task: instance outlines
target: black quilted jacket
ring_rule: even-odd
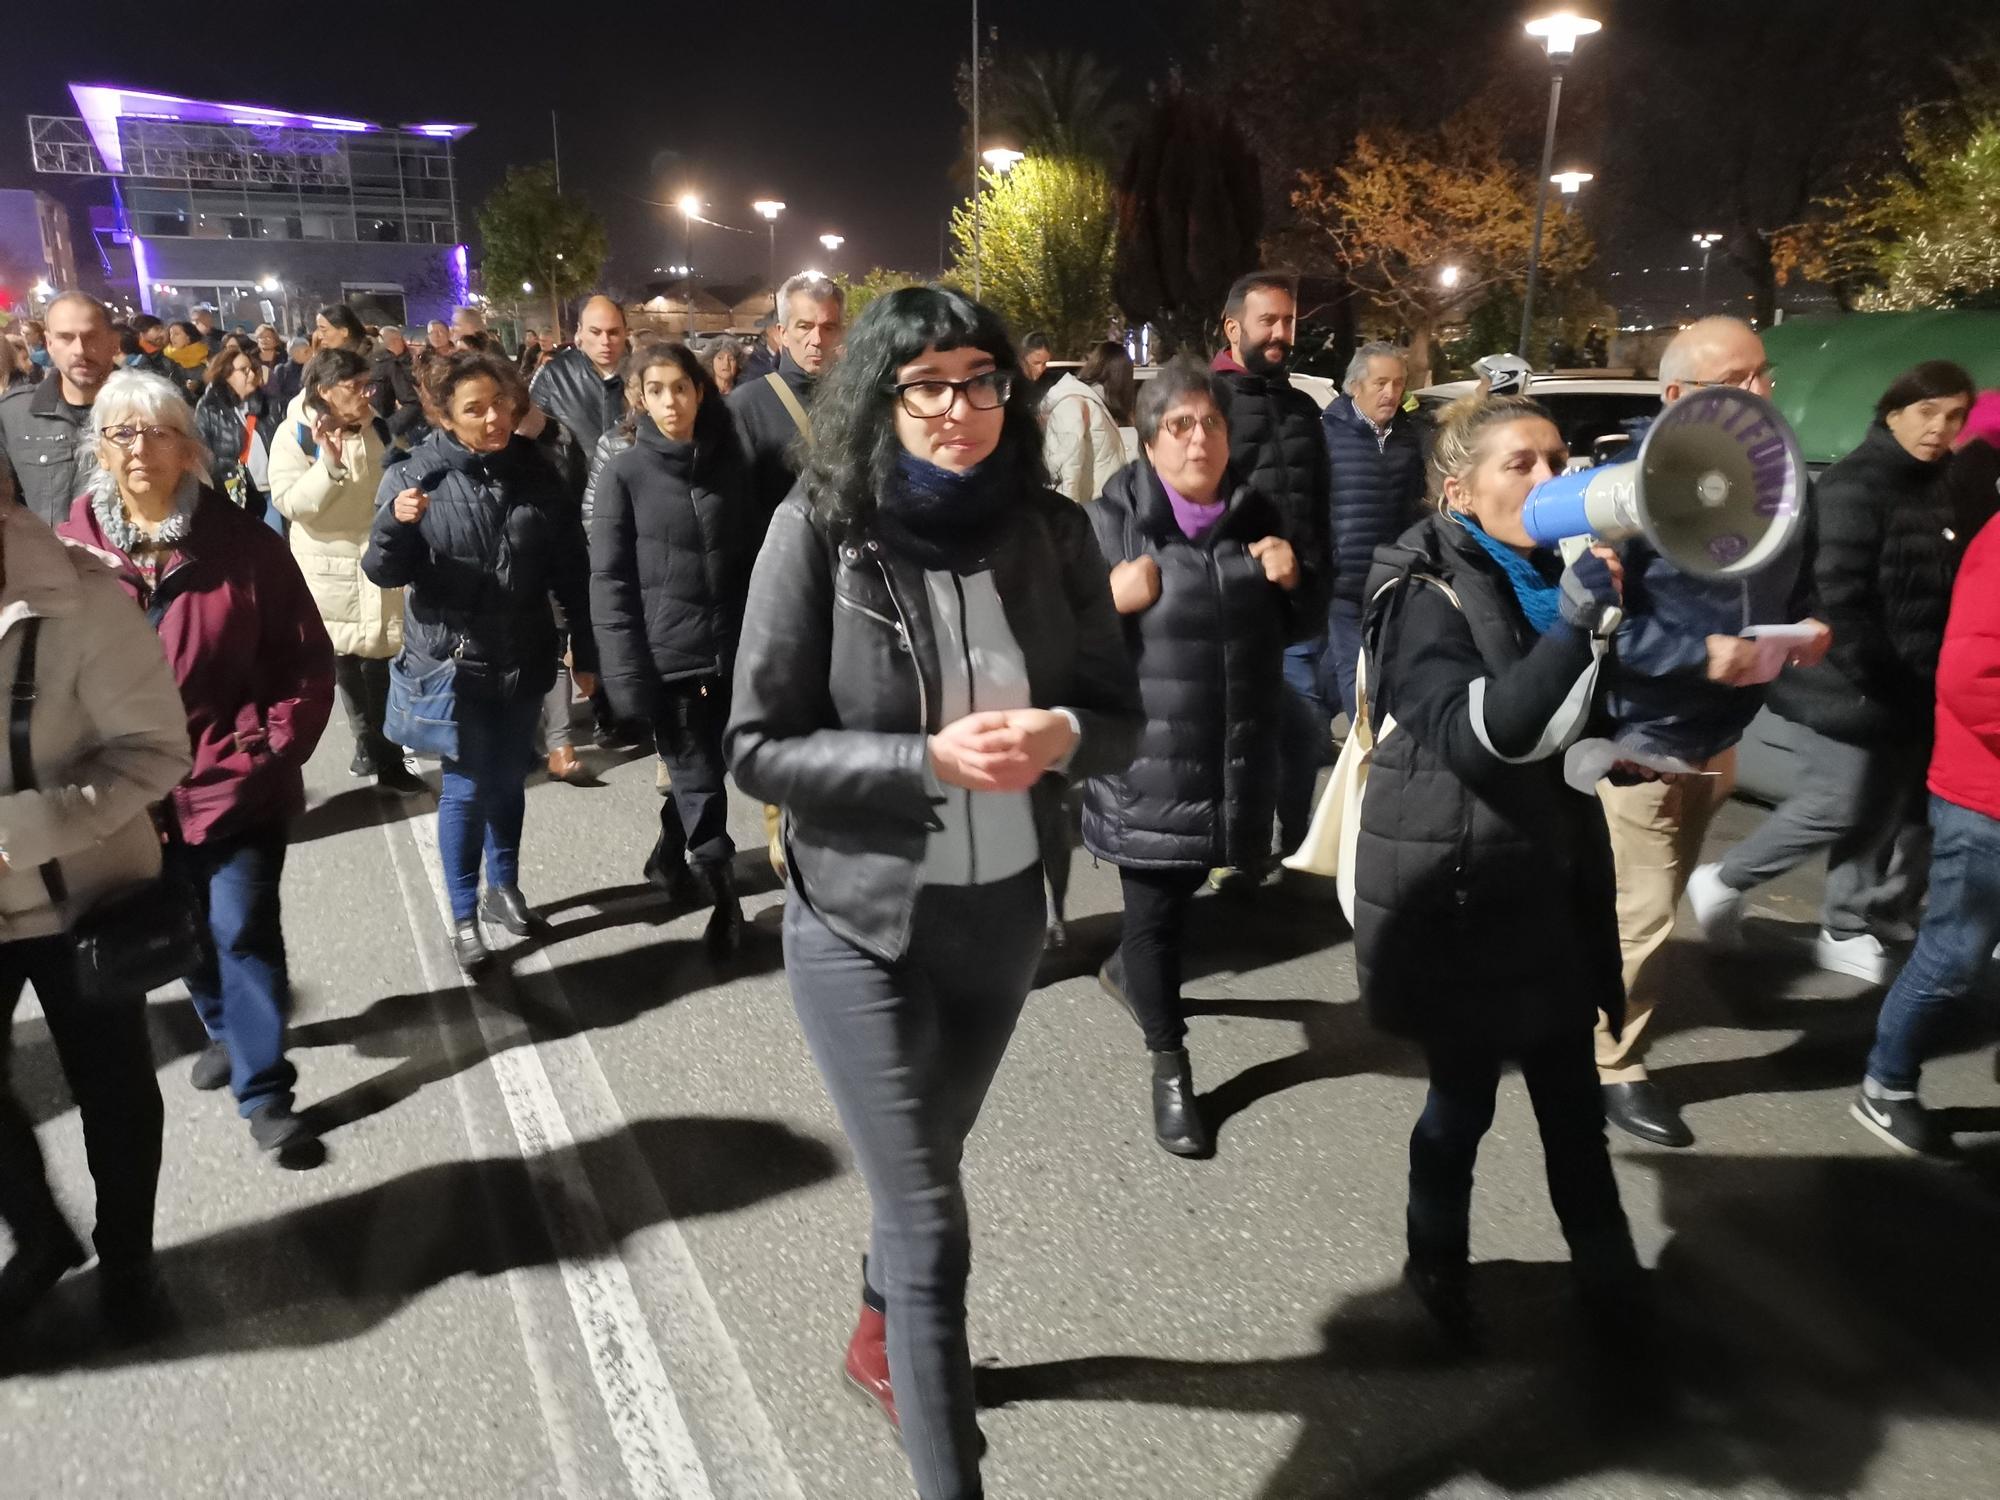
[[[1284,649],[1299,619],[1288,594],[1269,582],[1246,548],[1263,537],[1284,534],[1278,507],[1249,486],[1240,487],[1220,520],[1195,542],[1185,538],[1154,472],[1142,458],[1114,474],[1100,498],[1085,506],[1108,566],[1150,555],[1161,571],[1161,595],[1146,611],[1121,617],[1138,674],[1146,722],[1130,766],[1119,774],[1093,779],[1086,786],[1083,831],[1086,848],[1115,865],[1137,868],[1260,866],[1268,862],[1275,794]]]
[[[1824,472],[1814,490],[1813,613],[1832,627],[1833,642],[1826,660],[1812,669],[1786,669],[1768,693],[1772,710],[1834,739],[1853,744],[1922,744],[1931,737],[1934,675],[1946,625],[1955,566],[1950,531],[1954,518],[1945,479],[1950,460],[1928,463],[1913,458],[1879,419],[1856,450]]]
[[[571,645],[577,670],[596,671],[596,649],[589,623],[588,560],[577,513],[556,472],[537,445],[517,436],[496,455],[473,454],[447,433],[434,434],[386,472],[378,493],[377,516],[362,565],[369,578],[382,587],[406,587],[404,651],[415,674],[459,655],[458,691],[483,698],[546,693],[554,683],[560,647],[552,600],[559,601],[574,628]],[[430,493],[430,507],[414,525],[396,520],[391,503],[398,491],[414,486]]]
[[[605,691],[620,719],[648,721],[659,718],[661,684],[688,679],[726,678],[733,664],[749,572],[760,536],[753,528],[744,466],[720,404],[694,442],[665,439],[649,416],[640,414],[635,443],[612,459],[596,480],[591,535],[591,604]]]
[[[1460,526],[1432,515],[1378,553],[1364,623],[1373,724],[1393,715],[1396,727],[1378,745],[1362,805],[1356,869],[1355,944],[1362,995],[1375,1025],[1428,1042],[1452,1042],[1512,1052],[1569,1031],[1588,1032],[1600,1007],[1618,1021],[1624,1006],[1611,848],[1601,805],[1563,782],[1563,754],[1512,760],[1529,754],[1593,661],[1590,638],[1564,623],[1537,639],[1502,573]]]

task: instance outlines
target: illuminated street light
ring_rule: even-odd
[[[1592,180],[1594,173],[1573,170],[1551,175],[1550,181],[1558,186],[1565,196],[1574,196],[1580,189],[1581,185]]]
[[[844,243],[844,236],[833,233],[827,233],[819,236],[819,241],[826,249],[830,255],[839,249]]]
[[[1600,22],[1565,11],[1526,22],[1526,33],[1544,43],[1551,65],[1551,84],[1540,179],[1538,183],[1518,353],[1528,357],[1548,185],[1552,175],[1553,159],[1564,67],[1574,55],[1578,39],[1602,30]]]
[[[978,300],[982,293],[983,253],[983,228],[981,206],[983,191],[983,179],[975,171],[972,209],[974,250],[973,265],[974,299]],[[996,174],[1003,176],[1025,156],[1023,152],[1003,146],[994,146],[982,152],[981,157]],[[975,24],[975,81],[978,71],[976,64],[977,46]],[[977,138],[977,118],[975,109],[974,133]]]
[[[1446,265],[1440,269],[1438,280],[1442,288],[1453,289],[1459,285],[1461,278],[1461,268],[1455,265]]]
[[[1723,234],[1712,232],[1694,234],[1691,241],[1701,249],[1700,274],[1701,272],[1699,310],[1705,315],[1708,308],[1708,278],[1711,249],[1724,238]]]
[[[523,293],[532,294],[534,290],[532,283],[524,280],[521,285],[521,289]]]
[[[777,220],[786,207],[784,201],[771,199],[753,201],[753,210],[767,220],[769,247],[769,271],[773,292],[773,313],[777,313],[777,300],[778,282],[776,275],[775,233]]]
[[[32,294],[36,299],[47,300],[53,297],[56,288],[45,278],[39,278],[30,289]]]
[[[1574,54],[1578,39],[1598,32],[1603,28],[1600,22],[1567,11],[1529,21],[1525,26],[1526,33],[1544,42],[1550,58],[1566,58]]]

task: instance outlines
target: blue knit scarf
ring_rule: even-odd
[[[1452,511],[1451,515],[1503,570],[1528,621],[1538,635],[1549,631],[1560,619],[1560,584],[1547,580],[1533,560],[1491,537],[1474,518],[1462,512]]]

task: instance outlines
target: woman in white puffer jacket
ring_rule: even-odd
[[[269,463],[272,504],[290,521],[289,542],[336,652],[336,686],[356,744],[349,774],[375,777],[379,788],[411,796],[425,788],[405,766],[402,751],[383,734],[391,662],[402,647],[403,597],[401,589],[382,589],[365,576],[360,565],[375,517],[375,503],[384,467],[384,428],[370,403],[373,379],[365,360],[348,349],[322,350],[305,368],[302,387],[273,438]]]

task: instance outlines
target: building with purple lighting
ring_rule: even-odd
[[[443,123],[394,126],[244,104],[197,100],[112,86],[71,84],[78,115],[28,117],[32,159],[38,173],[107,179],[109,200],[91,207],[98,263],[114,296],[169,320],[212,306],[226,328],[271,321],[292,332],[309,326],[318,306],[345,301],[367,322],[410,324],[445,316],[466,297],[468,276],[451,147],[474,127]]]

